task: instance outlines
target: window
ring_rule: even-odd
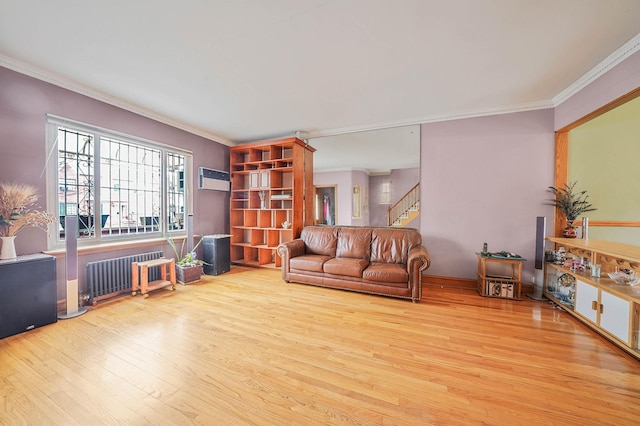
[[[380,193],[379,204],[391,204],[391,182],[387,181],[388,182],[382,182],[380,185]]]
[[[48,164],[49,178],[57,183],[48,186],[50,192],[48,196],[50,211],[59,213],[60,221],[58,232],[51,236],[50,247],[60,246],[65,238],[65,221],[67,216],[77,216],[79,244],[164,235],[169,232],[185,231],[185,214],[188,210],[190,189],[184,177],[190,175],[191,154],[185,151],[129,136],[52,117],[48,117],[50,159]]]

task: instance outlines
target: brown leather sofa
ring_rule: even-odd
[[[421,234],[416,229],[400,228],[326,226],[308,226],[303,229],[299,239],[280,244],[277,250],[282,259],[282,278],[287,282],[294,282],[408,299],[416,302],[421,299],[421,282],[422,272],[430,266],[430,258],[427,250],[422,244]]]

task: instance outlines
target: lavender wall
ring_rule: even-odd
[[[360,218],[351,218],[351,225],[356,226],[369,226],[370,220],[369,210],[364,208],[368,196],[367,192],[370,190],[369,185],[369,177],[367,173],[360,171],[351,171],[352,183],[350,193],[350,206],[351,216],[356,212],[353,211],[352,192],[354,185],[360,185]]]
[[[388,208],[397,202],[411,189],[420,182],[420,168],[411,168],[407,169],[393,169],[389,175],[384,175],[370,176],[369,180],[370,184],[370,221],[373,226],[387,226],[388,217]],[[380,184],[387,181],[391,181],[392,193],[391,205],[383,204],[379,204],[380,198]],[[417,228],[419,224],[415,218],[408,226]]]
[[[45,164],[45,130],[46,114],[51,114],[189,150],[194,153],[194,172],[200,166],[229,171],[228,147],[212,141],[53,85],[4,68],[0,66],[0,180],[34,185],[42,196],[40,200],[44,208],[45,190],[45,179],[42,172]],[[228,232],[229,216],[228,194],[214,191],[196,190],[194,194],[194,233],[207,234]],[[16,240],[17,255],[39,252],[47,249],[46,234],[36,229],[26,229],[19,234]],[[110,252],[83,257],[79,263],[81,273],[79,277],[81,291],[85,288],[83,269],[86,261],[131,254],[127,252]],[[64,281],[64,264],[58,261],[58,278],[59,295],[64,293],[60,288]],[[197,177],[195,172],[191,182],[197,189]],[[140,248],[129,252],[140,252]]]
[[[553,181],[553,132],[640,86],[640,53],[639,51],[554,109],[427,124],[421,125],[421,200],[420,230],[432,257],[431,275],[467,278],[476,278],[476,253],[486,241],[491,251],[504,250],[514,251],[530,259],[525,266],[525,282],[531,277],[534,245],[535,217],[541,215],[551,218],[552,208],[541,203],[549,196],[545,190]],[[45,117],[48,113],[191,150],[194,154],[194,167],[204,166],[228,171],[228,147],[55,86],[0,67],[0,179],[35,185],[44,196],[45,184],[41,174],[45,161]],[[194,204],[195,232],[202,234],[227,232],[229,220],[228,196],[219,192],[196,191]],[[332,177],[319,179],[320,184],[339,184],[338,220],[351,224],[351,190],[355,177],[349,172],[331,173]],[[16,242],[18,255],[46,250],[46,237],[38,230],[28,229],[21,233]],[[114,252],[85,256],[81,263],[101,257],[114,257]],[[58,267],[59,283],[64,270],[59,261]],[[117,255],[126,255],[140,250],[132,249]]]
[[[632,55],[624,61],[598,78],[573,96],[555,108],[555,130],[560,129],[628,93],[640,87],[640,51]]]
[[[552,110],[546,110],[421,125],[421,208],[420,230],[432,257],[432,265],[428,272],[432,275],[466,278],[476,278],[476,260],[474,254],[486,240],[490,251],[507,250],[514,251],[529,259],[525,264],[525,282],[529,281],[533,270],[535,216],[548,217],[547,234],[552,230],[553,208],[541,204],[548,198],[547,187],[553,184],[554,172],[554,130],[564,127],[620,97],[640,87],[640,52],[637,52]]]
[[[490,251],[506,250],[517,253],[528,259],[524,268],[524,281],[529,282],[533,273],[534,245],[536,216],[552,217],[552,208],[543,204],[548,195],[546,188],[553,184],[554,168],[554,154],[553,109],[427,124],[421,125],[421,201],[420,229],[425,245],[431,253],[432,265],[428,271],[429,275],[465,278],[476,278],[477,260],[474,253],[480,251],[484,242],[488,243]]]
[[[336,225],[342,225],[365,226],[369,224],[369,215],[365,214],[364,207],[362,211],[363,214],[362,219],[353,219],[352,216],[353,211],[352,206],[352,189],[355,184],[360,184],[363,192],[369,188],[369,178],[366,173],[359,171],[345,171],[341,172],[330,172],[314,173],[313,178],[314,185],[337,185]],[[364,204],[364,192],[361,199]]]
[[[336,212],[335,223],[338,225],[346,225],[350,224],[351,216],[351,210],[350,201],[348,193],[351,186],[351,173],[347,171],[343,172],[333,172],[313,173],[313,181],[314,185],[337,185],[336,202],[335,208]]]

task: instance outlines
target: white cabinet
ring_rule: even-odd
[[[633,304],[627,300],[621,298],[578,279],[576,282],[576,296],[575,311],[589,321],[603,329],[629,346],[636,348],[637,342],[630,334],[630,325],[633,319]]]
[[[640,284],[632,286],[616,284],[607,274],[621,268],[633,270],[640,276],[640,246],[597,240],[571,239],[550,237],[546,238],[558,247],[565,247],[568,256],[588,259],[590,264],[601,265],[601,276],[591,276],[590,271],[581,271],[571,270],[562,264],[547,263],[545,267],[545,296],[590,327],[633,356],[640,360],[639,342],[640,338]],[[571,291],[575,286],[575,298]],[[570,277],[575,278],[573,287]]]

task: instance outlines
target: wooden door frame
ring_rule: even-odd
[[[555,172],[554,181],[555,188],[563,188],[568,182],[568,164],[569,132],[574,129],[640,96],[640,86],[626,94],[584,116],[555,132],[555,163],[554,168]],[[564,223],[562,214],[556,209],[554,209],[554,236],[561,236],[564,228]],[[591,221],[590,225],[599,225]]]

